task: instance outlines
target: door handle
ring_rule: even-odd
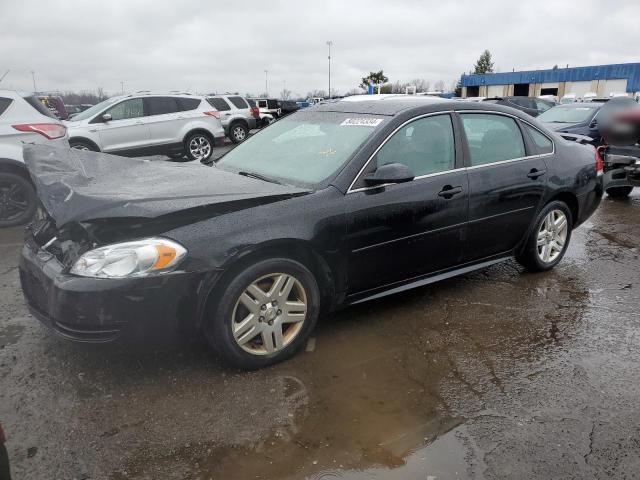
[[[539,170],[534,168],[530,170],[530,171],[527,175],[527,177],[534,180],[546,174],[546,169]]]
[[[452,198],[454,196],[463,192],[463,187],[459,186],[454,187],[450,185],[445,185],[442,190],[438,192],[438,196],[448,199]]]

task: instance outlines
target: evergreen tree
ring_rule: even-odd
[[[489,50],[485,50],[481,55],[478,60],[474,66],[473,74],[479,74],[492,73],[494,65],[491,54]]]

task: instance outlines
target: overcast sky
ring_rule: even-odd
[[[0,87],[33,90],[31,71],[35,72],[37,90],[94,90],[99,86],[111,94],[120,92],[122,80],[126,91],[149,90],[184,90],[193,92],[234,91],[257,94],[264,92],[267,69],[269,94],[277,97],[285,84],[296,96],[317,88],[327,90],[327,40],[333,40],[331,67],[332,85],[342,94],[357,86],[368,71],[383,69],[391,81],[424,78],[433,84],[442,79],[448,87],[462,72],[469,71],[483,50],[490,49],[498,70],[550,68],[555,64],[576,66],[640,61],[640,36],[638,0],[507,0],[468,0],[452,1],[386,0],[350,1],[264,0],[258,1],[166,0],[144,1],[130,0],[28,1],[0,0],[0,76],[9,69]]]

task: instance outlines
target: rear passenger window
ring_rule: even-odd
[[[8,98],[0,97],[0,116],[3,114],[12,102],[12,99]]]
[[[187,111],[196,109],[200,105],[201,101],[200,99],[190,98],[177,98],[178,105],[180,111]]]
[[[450,115],[437,115],[416,120],[408,124],[395,133],[383,146],[376,155],[377,167],[391,163],[401,163],[409,167],[416,177],[453,169],[455,164],[455,152],[452,122]]]
[[[248,106],[244,99],[240,97],[236,96],[232,97],[228,97],[228,98],[235,107],[239,109],[244,109],[248,108]]]
[[[553,144],[551,140],[536,129],[528,125],[524,124],[525,129],[527,130],[536,146],[539,154],[553,153]]]
[[[175,113],[179,111],[178,105],[175,97],[152,97],[147,100],[149,104],[149,115],[155,115]]]
[[[460,114],[469,147],[471,164],[473,166],[482,165],[500,161],[522,158],[526,156],[523,138],[519,128],[514,119],[505,116],[493,114]]]
[[[230,106],[229,105],[224,99],[217,97],[212,97],[207,99],[208,102],[215,108],[219,111],[225,111],[230,110]]]

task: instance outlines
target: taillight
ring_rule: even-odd
[[[38,123],[40,124],[24,124],[12,125],[13,128],[17,130],[22,132],[33,133],[38,133],[44,136],[49,139],[53,139],[60,138],[65,136],[67,130],[65,126],[60,124]]]
[[[596,160],[596,169],[597,175],[601,175],[603,174],[604,166],[603,160],[600,152],[603,147],[597,147],[596,150],[595,154]]]
[[[251,107],[251,113],[253,117],[257,119],[260,115],[259,114],[260,112],[258,107]]]
[[[220,115],[219,111],[206,111],[205,110],[204,115],[211,116],[216,117],[214,118],[220,119]]]

